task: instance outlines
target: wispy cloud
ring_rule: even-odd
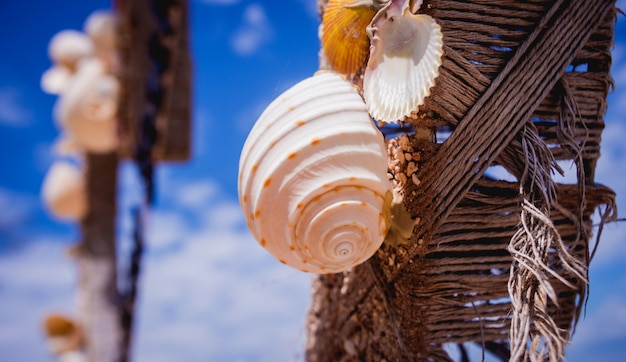
[[[200,2],[205,3],[211,5],[231,5],[239,3],[239,0],[197,0]]]
[[[235,32],[231,39],[231,45],[234,52],[242,56],[247,56],[252,55],[272,40],[273,35],[273,31],[268,19],[263,8],[258,4],[251,4],[245,8],[243,16],[243,23]]]
[[[303,351],[305,316],[310,294],[310,276],[282,265],[260,247],[247,230],[237,203],[227,198],[214,181],[183,181],[168,179],[161,185],[171,191],[168,209],[157,207],[151,211],[146,225],[147,243],[143,261],[133,352],[135,361],[280,361],[294,360]],[[73,301],[76,274],[72,262],[65,257],[62,243],[49,241],[31,242],[17,254],[0,256],[0,353],[9,360],[46,360],[45,345],[39,334],[41,318],[45,312],[59,309],[71,313],[77,311]],[[200,223],[180,215],[182,210],[193,211]],[[122,175],[124,184],[131,184],[130,176]]]
[[[32,120],[32,115],[30,111],[22,105],[21,94],[18,89],[11,87],[0,88],[0,124],[10,126],[28,126]]]
[[[283,266],[260,247],[246,229],[240,209],[236,202],[224,197],[217,184],[211,181],[194,181],[189,183],[181,182],[172,185],[172,199],[177,203],[172,210],[152,212],[147,227],[149,236],[142,288],[142,299],[138,307],[141,312],[137,329],[135,356],[137,361],[202,360],[248,360],[263,361],[292,360],[303,348],[305,314],[309,299],[310,276]],[[199,222],[176,216],[180,209],[193,210]]]
[[[0,213],[0,233],[21,228],[26,221],[38,205],[38,199],[32,195],[20,193],[0,187],[0,210],[3,210]]]
[[[316,20],[320,20],[320,16],[318,6],[318,1],[316,0],[298,0],[303,6],[305,9],[307,14],[312,18]]]
[[[74,311],[72,290],[76,281],[72,264],[65,255],[65,246],[57,240],[46,239],[27,244],[19,253],[0,255],[0,298],[1,302],[0,315],[0,354],[5,360],[22,361],[47,361],[50,357],[45,346],[41,331],[42,319],[46,313],[57,311],[72,314]]]

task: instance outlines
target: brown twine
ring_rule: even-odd
[[[436,127],[453,131],[443,144],[432,144],[423,138],[408,136],[408,146],[390,142],[390,171],[395,181],[404,181],[403,190],[407,209],[422,220],[408,245],[384,246],[369,263],[339,278],[320,277],[329,282],[317,285],[314,297],[315,342],[307,346],[307,360],[405,360],[407,353],[400,348],[402,342],[415,360],[447,360],[441,344],[473,342],[502,346],[511,341],[511,360],[560,360],[587,295],[587,266],[594,252],[589,253],[592,213],[604,204],[598,235],[604,223],[617,218],[613,191],[594,182],[595,163],[599,156],[607,92],[612,84],[609,73],[615,11],[614,1],[602,0],[583,2],[548,1],[431,0],[422,9],[440,23],[444,37],[444,58],[439,77],[424,105],[407,121],[417,127]],[[574,185],[554,183],[552,172],[563,173],[556,161],[573,161],[579,178]],[[501,165],[518,180],[514,183],[491,179],[483,174],[490,165]],[[407,163],[398,161],[396,147],[403,147],[420,157],[415,175],[410,174]],[[348,339],[358,354],[348,355],[343,345]],[[572,72],[564,72],[567,66],[576,67]]]

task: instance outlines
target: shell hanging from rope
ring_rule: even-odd
[[[118,142],[116,123],[116,117],[119,89],[118,80],[113,76],[106,73],[104,65],[98,58],[83,60],[72,80],[58,100],[55,106],[55,114],[61,127],[70,139],[74,141],[78,147],[86,151],[98,153],[110,152],[116,149]]]
[[[76,221],[81,219],[85,214],[87,210],[87,200],[84,177],[81,169],[77,166],[69,162],[63,161],[55,161],[47,172],[42,186],[41,195],[43,202],[52,215],[60,219],[63,219]]]
[[[377,11],[379,1],[373,0],[329,0],[322,19],[322,33],[321,40],[324,53],[332,69],[351,78],[364,69],[370,50],[370,40],[366,30]]]
[[[243,148],[239,165],[239,201],[250,229],[257,241],[281,262],[302,271],[316,273],[334,273],[350,269],[371,257],[381,245],[390,226],[391,184],[387,177],[387,156],[383,136],[373,123],[356,88],[335,72],[320,72],[314,76],[304,80],[282,94],[269,105],[252,128]]]
[[[443,37],[439,26],[433,18],[427,15],[412,13],[412,9],[418,9],[422,1],[414,2],[407,0],[392,0],[389,4],[379,11],[373,19],[369,30],[371,38],[371,50],[363,82],[364,98],[371,116],[379,121],[386,123],[397,122],[402,120],[421,105],[429,94],[439,73],[443,51]]]

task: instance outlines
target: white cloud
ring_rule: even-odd
[[[146,242],[148,248],[158,250],[170,247],[182,242],[184,237],[186,236],[185,232],[187,228],[185,221],[179,212],[168,211],[149,211],[145,224],[146,232]]]
[[[245,8],[243,16],[243,23],[235,32],[231,40],[231,45],[234,52],[242,56],[248,56],[253,54],[272,40],[273,34],[272,28],[262,7],[257,4],[251,4]]]
[[[209,180],[203,180],[189,183],[185,185],[185,187],[180,188],[177,195],[177,201],[181,206],[195,209],[208,206],[209,202],[218,194],[218,185]]]
[[[10,228],[17,228],[21,226],[36,208],[39,202],[37,198],[29,194],[20,193],[0,187],[0,214],[0,232],[8,230]]]
[[[233,5],[239,3],[239,0],[197,0],[200,2],[211,5],[219,5],[217,6],[226,5]]]
[[[303,349],[303,332],[310,285],[310,277],[280,264],[264,251],[250,235],[239,226],[242,217],[236,203],[222,202],[205,211],[208,220],[201,228],[183,230],[177,225],[178,232],[184,240],[172,253],[148,254],[145,260],[142,284],[141,301],[138,306],[140,315],[136,338],[135,356],[137,361],[205,360],[260,361],[290,360]],[[169,227],[157,217],[153,224],[160,229]]]
[[[30,111],[22,105],[21,95],[19,90],[11,87],[0,88],[0,124],[11,126],[28,126],[32,120],[32,115]]]
[[[605,185],[613,189],[617,195],[618,210],[623,213],[626,208],[626,185],[623,181],[626,177],[626,144],[623,139],[626,134],[626,124],[621,118],[620,112],[616,112],[612,107],[615,103],[626,102],[626,92],[622,91],[618,94],[614,94],[613,102],[609,106],[609,112],[606,118],[606,127],[602,134],[601,155],[597,163],[595,179],[598,183]],[[626,236],[626,223],[620,222],[605,226],[597,253],[593,263],[605,264],[617,262],[626,258],[626,244],[624,240]]]
[[[615,361],[622,360],[626,351],[626,347],[623,342],[626,338],[626,296],[622,293],[626,288],[626,278],[622,276],[613,276],[614,282],[613,289],[616,293],[605,295],[594,294],[593,283],[591,287],[590,304],[585,315],[580,322],[567,352],[569,362],[598,361]]]
[[[144,255],[136,317],[133,353],[135,361],[278,361],[293,360],[303,352],[305,316],[310,296],[310,276],[282,265],[259,246],[246,229],[237,203],[224,197],[213,181],[186,184],[176,181],[180,188],[173,195],[173,204],[166,209],[157,207],[149,213],[146,227],[147,247]],[[63,255],[66,246],[57,241],[36,241],[15,253],[0,255],[0,354],[8,360],[46,360],[45,344],[39,334],[41,319],[46,312],[60,310],[71,314],[76,311],[74,300],[76,271],[72,262]],[[202,222],[195,223],[178,213],[182,210],[190,211],[189,207]],[[126,167],[121,176],[124,184],[135,184]],[[193,203],[192,197],[207,203]],[[171,181],[162,186],[171,186]]]
[[[65,255],[65,246],[57,241],[47,240],[42,240],[26,245],[16,253],[3,254],[0,259],[0,354],[4,360],[21,361],[46,361],[50,358],[46,349],[41,331],[43,318],[47,313],[56,311],[70,314],[74,311],[72,290],[75,283],[75,276],[71,261]]]
[[[318,9],[318,1],[316,0],[298,0],[303,6],[304,7],[307,14],[311,17],[316,20],[320,20],[320,15]]]

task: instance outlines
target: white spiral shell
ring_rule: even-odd
[[[387,157],[383,137],[370,118],[365,105],[355,88],[336,73],[324,72],[304,80],[282,94],[268,106],[250,132],[243,149],[239,165],[239,199],[250,229],[257,241],[282,263],[306,272],[321,273],[334,273],[349,269],[371,257],[381,245],[390,225],[391,185],[387,177]]]

